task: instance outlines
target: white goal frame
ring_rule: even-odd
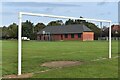
[[[81,18],[72,17],[64,16],[51,15],[45,14],[34,13],[24,12],[19,12],[19,20],[18,33],[18,75],[21,75],[21,64],[22,56],[21,58],[22,52],[22,48],[21,50],[22,43],[21,45],[22,39],[21,40],[22,35],[21,37],[22,33],[22,17],[23,15],[34,16],[47,17],[55,18],[68,19],[76,19],[90,21],[100,22],[104,22],[109,23],[109,49],[108,58],[111,58],[111,22],[113,21],[109,20],[103,20],[95,19]]]

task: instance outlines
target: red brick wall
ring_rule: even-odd
[[[120,25],[112,25],[112,30],[114,31],[118,30],[116,31],[120,31]]]
[[[61,40],[61,35],[59,34],[56,34],[52,35],[52,40]]]
[[[56,40],[84,40],[82,41],[90,40],[94,40],[94,33],[92,32],[83,32],[83,34],[81,34],[81,38],[78,38],[78,34],[74,34],[74,38],[71,38],[71,34],[68,34],[68,39],[67,37],[66,39],[64,34],[58,34],[51,35],[51,40],[55,41]],[[42,34],[41,36],[41,40],[44,40],[44,36]],[[37,40],[40,40],[40,35],[38,35],[37,38]],[[45,38],[48,39],[47,35]],[[62,37],[60,36],[62,35]]]
[[[87,41],[88,40],[93,41],[94,39],[94,32],[83,32],[82,39],[83,41]]]
[[[81,40],[81,38],[78,38],[78,34],[74,34],[74,38],[71,38],[71,34],[68,34],[68,38],[65,38],[65,35],[63,35],[63,40]]]

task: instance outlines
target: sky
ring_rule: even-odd
[[[3,2],[11,2],[9,1],[14,2],[119,2],[119,0],[0,0]]]
[[[85,18],[101,19],[112,20],[113,23],[111,24],[116,24],[118,21],[118,3],[116,2],[103,2],[105,1],[101,2],[6,2],[8,1],[0,3],[2,4],[2,10],[0,12],[0,18],[2,14],[2,25],[0,26],[7,26],[13,23],[13,22],[18,24],[19,20],[18,22],[18,13],[21,12],[28,12],[39,13],[46,14],[57,15],[64,16],[77,17],[79,18],[81,16]],[[23,16],[23,20],[21,21],[29,20],[34,23],[34,25],[39,22],[42,22],[46,24],[51,21],[54,20],[61,20],[65,21],[65,19],[52,18],[31,16]],[[95,23],[98,24],[100,23]]]

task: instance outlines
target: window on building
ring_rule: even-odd
[[[81,33],[78,33],[78,38],[81,38]]]
[[[68,34],[63,35],[66,37],[64,38],[68,38]]]
[[[74,34],[71,34],[71,38],[74,38]]]

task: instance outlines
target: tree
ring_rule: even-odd
[[[33,35],[34,39],[37,39],[37,32],[38,32],[44,28],[46,27],[46,25],[42,23],[37,23],[34,28],[34,34]]]
[[[108,34],[109,31],[107,27],[105,26],[103,26],[102,31],[102,36],[105,36],[103,37],[109,36],[109,32]]]
[[[42,23],[37,23],[34,28],[34,32],[36,33],[40,31],[42,29],[46,27],[46,25]]]
[[[22,25],[22,35],[23,37],[27,37],[31,39],[33,39],[34,27],[33,23],[29,22],[31,21],[26,20],[26,22],[23,22]]]
[[[0,41],[2,38],[2,27],[0,27]]]
[[[6,26],[3,26],[2,29],[2,39],[7,39],[8,35],[8,31]]]
[[[56,20],[58,21],[53,21],[49,22],[47,26],[59,26],[64,25],[63,21],[61,20]]]
[[[8,34],[10,38],[17,38],[18,32],[18,25],[15,23],[14,23],[8,26]]]
[[[72,20],[74,19],[70,19],[66,21],[65,24],[65,25],[78,24],[83,24],[87,21],[78,19]],[[82,17],[80,16],[80,18],[84,18]]]
[[[57,20],[56,22],[62,25],[64,25],[63,21],[61,20]]]
[[[70,19],[66,21],[65,24],[66,25],[76,24],[75,23],[73,19]]]
[[[84,20],[76,19],[75,22],[75,24],[85,24],[86,22],[86,20]],[[80,18],[83,18],[81,15]]]

